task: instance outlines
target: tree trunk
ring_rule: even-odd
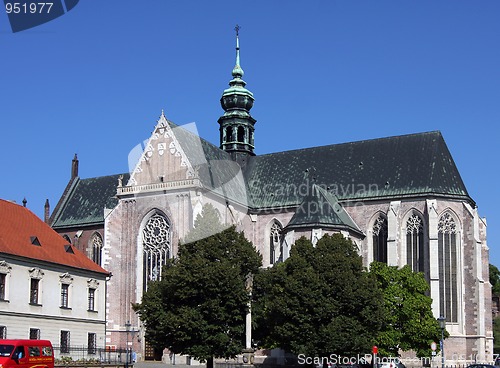
[[[214,368],[214,359],[215,358],[211,357],[209,359],[208,357],[206,364],[206,368]]]

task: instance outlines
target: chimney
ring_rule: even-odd
[[[49,201],[47,198],[44,207],[44,222],[48,224],[49,224],[50,220],[50,206]]]
[[[78,165],[79,163],[76,152],[72,161],[71,178],[72,179],[78,177]]]

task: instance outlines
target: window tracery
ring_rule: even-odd
[[[445,213],[440,219],[438,225],[438,232],[454,234],[457,233],[457,227],[455,221],[451,215],[450,213]]]
[[[450,213],[445,213],[440,218],[438,224],[438,251],[439,273],[440,307],[440,314],[445,317],[448,322],[458,322],[458,278],[457,274],[458,270],[458,234],[457,225]]]
[[[143,264],[144,268],[143,281],[143,285],[144,289],[147,289],[147,282],[151,281],[161,280],[161,271],[162,267],[167,261],[170,255],[170,251],[171,235],[170,226],[166,218],[160,214],[156,213],[148,220],[142,231],[143,251]]]
[[[269,242],[270,254],[270,264],[273,264],[279,261],[282,261],[282,251],[283,251],[282,247],[281,234],[282,228],[279,223],[275,222],[271,225],[270,232],[270,238]]]
[[[421,217],[416,214],[412,214],[408,219],[406,223],[407,256],[407,264],[411,266],[412,270],[416,272],[424,272],[424,262],[425,258],[424,249],[424,234],[423,221]]]
[[[92,258],[92,259],[96,264],[101,265],[102,259],[102,253],[103,241],[101,236],[99,233],[95,232],[92,236],[91,240]]]
[[[388,229],[387,220],[384,216],[380,215],[375,221],[372,229],[373,235],[373,242],[374,260],[380,262],[387,263],[387,241]]]

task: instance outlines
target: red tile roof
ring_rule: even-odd
[[[17,204],[4,200],[0,200],[0,254],[8,254],[26,258],[58,264],[80,269],[90,270],[95,272],[109,274],[107,271],[92,261],[72,245],[70,250],[67,246],[69,242],[63,238],[44,222],[28,209]],[[40,245],[34,245],[37,244],[36,238]]]

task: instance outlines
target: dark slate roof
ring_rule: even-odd
[[[295,208],[305,201],[313,183],[322,191],[327,192],[342,202],[348,201],[413,197],[434,195],[462,199],[474,203],[469,196],[455,164],[440,132],[429,132],[302,149],[249,157],[242,174],[239,166],[231,160],[230,155],[211,143],[182,128],[175,130],[175,134],[189,160],[198,172],[203,186],[207,190],[228,199],[231,204],[238,203],[249,207],[251,211],[291,207]],[[103,177],[84,179],[76,178],[68,189],[68,193],[57,206],[52,223],[53,228],[100,224],[104,221],[103,208],[113,208],[117,202],[115,195],[119,174]],[[312,220],[300,216],[294,220],[297,225]],[[341,218],[339,222],[356,230],[355,224]],[[129,174],[124,174],[123,183],[128,182]],[[169,122],[172,128],[178,128],[174,123]],[[318,217],[317,221],[326,221]],[[330,218],[334,222],[339,220]]]
[[[116,190],[120,175],[123,175],[123,181],[126,182],[129,177],[129,173],[121,174],[84,179],[75,178],[68,191],[59,208],[52,218],[52,228],[56,229],[70,227],[76,225],[82,226],[102,224],[104,221],[104,208],[113,208],[117,205]]]
[[[255,209],[295,206],[301,203],[304,194],[314,178],[317,184],[335,194],[341,201],[438,195],[461,198],[472,202],[449,151],[440,132],[430,132],[391,137],[289,151],[251,157],[245,170],[250,201]]]
[[[305,195],[303,200],[287,225],[285,229],[308,228],[330,228],[350,230],[362,235],[363,233],[344,209],[335,196],[324,189],[313,183],[310,188],[309,193]]]

